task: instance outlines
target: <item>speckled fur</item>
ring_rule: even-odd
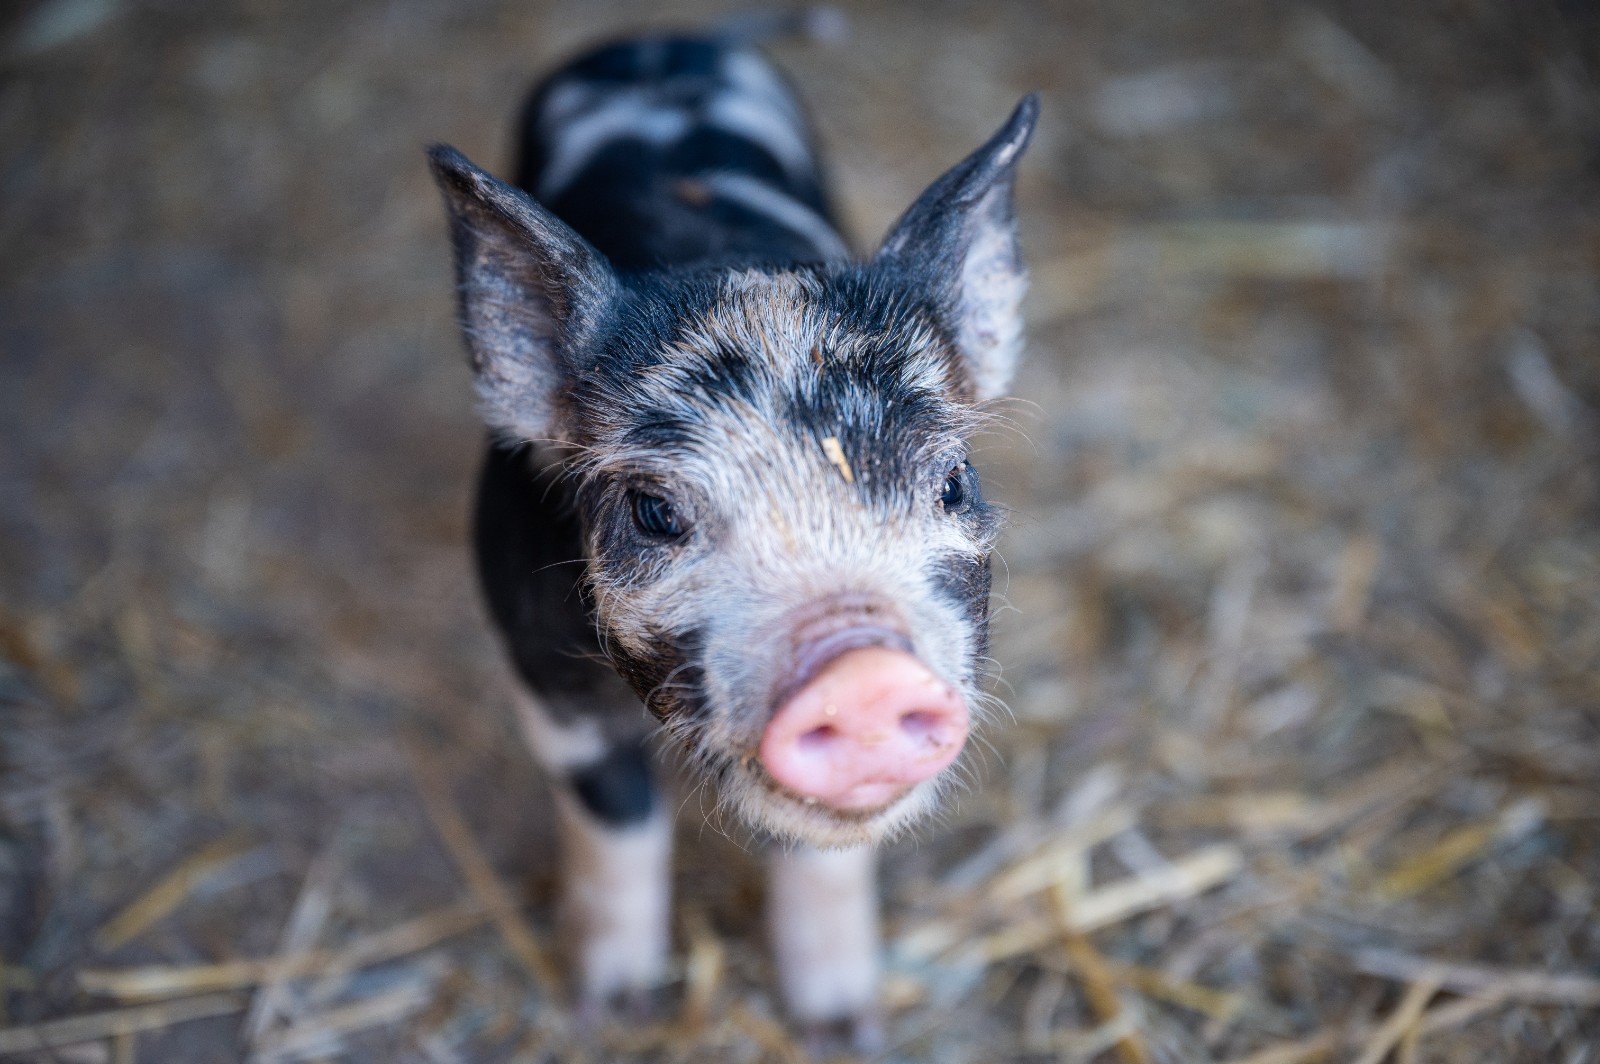
[[[716,302],[684,323],[656,361],[575,401],[579,411],[593,411],[574,473],[582,479],[595,614],[611,656],[650,687],[642,695],[700,767],[717,781],[721,802],[747,823],[823,846],[866,842],[902,826],[929,805],[936,784],[924,785],[878,815],[843,817],[790,796],[766,777],[753,755],[773,704],[771,662],[784,660],[793,613],[813,601],[849,594],[881,601],[903,618],[918,656],[977,704],[983,624],[974,625],[973,602],[987,601],[987,586],[965,582],[954,596],[942,573],[981,571],[998,529],[994,512],[978,498],[960,515],[944,514],[938,501],[947,472],[966,458],[967,439],[983,418],[963,397],[959,360],[924,311],[911,302],[878,310],[873,326],[857,320],[854,278],[820,272],[742,273],[723,278]],[[641,485],[670,496],[692,530],[678,543],[641,546],[627,511],[626,489]],[[697,632],[698,711],[680,712],[671,672],[684,663],[658,640],[659,632]],[[848,483],[824,452],[821,440],[836,437],[856,476]],[[626,399],[610,388],[625,383]]]

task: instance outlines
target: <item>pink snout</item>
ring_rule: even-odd
[[[963,697],[909,653],[879,646],[850,650],[833,659],[777,710],[760,743],[759,756],[768,773],[785,788],[840,811],[859,811],[884,807],[913,785],[937,774],[958,758],[968,731],[968,711]]]

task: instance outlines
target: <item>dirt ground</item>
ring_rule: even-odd
[[[1043,90],[1046,111],[1019,194],[1033,276],[1030,354],[1008,431],[978,451],[989,494],[1011,506],[996,644],[1013,717],[988,726],[972,762],[977,782],[933,825],[886,852],[888,1051],[894,1062],[1590,1062],[1600,1058],[1600,494],[1600,19],[1582,3],[894,3],[851,5],[848,41],[774,49],[816,114],[851,231],[864,250],[924,185],[988,134],[1024,90]],[[759,846],[681,811],[675,977],[656,1016],[576,1031],[551,956],[551,840],[546,795],[510,724],[501,663],[470,580],[464,519],[481,437],[453,324],[444,226],[420,146],[444,139],[504,172],[518,97],[536,73],[574,47],[631,26],[700,22],[721,7],[612,2],[47,0],[6,7],[0,89],[0,1052],[43,1061],[798,1061],[806,1058],[775,1005],[761,931]]]

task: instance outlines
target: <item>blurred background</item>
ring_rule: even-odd
[[[1024,167],[1019,209],[1033,276],[1030,355],[1009,431],[979,448],[988,493],[1014,510],[999,576],[997,647],[1013,718],[992,723],[972,761],[976,783],[941,820],[885,854],[889,1061],[1593,1061],[1600,1029],[1600,554],[1595,473],[1600,450],[1600,16],[1579,0],[1302,3],[894,3],[848,4],[848,40],[773,48],[817,118],[850,234],[865,251],[929,180],[987,136],[1024,90],[1043,90],[1045,121]],[[675,973],[657,1016],[576,1032],[551,961],[551,842],[545,794],[506,712],[503,667],[471,580],[464,522],[481,439],[453,321],[445,228],[420,147],[444,139],[505,174],[512,117],[533,77],[573,49],[627,28],[703,23],[726,5],[575,2],[38,0],[5,6],[0,66],[0,1053],[51,1061],[803,1061],[775,1003],[761,931],[759,847],[681,814]]]

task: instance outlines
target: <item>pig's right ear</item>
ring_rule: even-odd
[[[875,261],[903,271],[931,289],[950,316],[969,381],[978,399],[993,399],[1005,393],[1021,351],[1023,330],[1020,308],[1026,285],[1013,210],[1013,189],[1018,161],[1038,124],[1038,94],[1028,94],[1019,103],[1008,120],[984,145],[936,181],[909,209],[890,232]]]
[[[476,377],[484,418],[493,429],[520,440],[564,439],[564,397],[583,364],[585,347],[617,294],[617,278],[603,255],[528,195],[497,180],[450,146],[434,145],[428,152],[432,171],[447,204],[454,248],[460,319]]]

